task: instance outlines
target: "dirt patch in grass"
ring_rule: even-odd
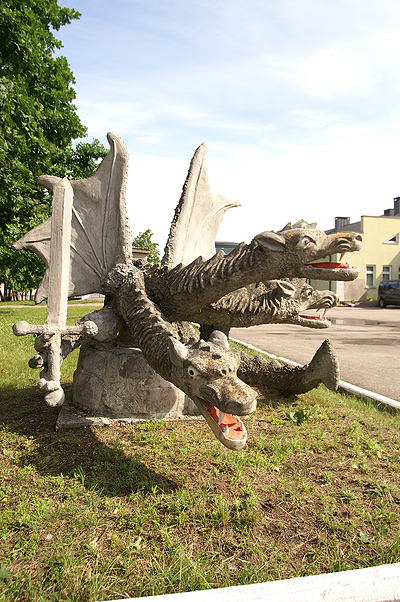
[[[152,421],[134,425],[54,431],[58,411],[45,406],[40,393],[30,386],[16,397],[2,398],[0,406],[0,534],[0,600],[102,600],[228,586],[392,563],[400,561],[399,418],[351,396],[333,394],[322,387],[305,395],[284,397],[273,391],[260,390],[258,410],[246,422],[249,435],[246,449],[234,453],[220,446],[205,423]]]

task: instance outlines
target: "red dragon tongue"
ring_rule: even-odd
[[[325,269],[344,269],[350,267],[350,264],[347,262],[342,264],[342,260],[345,254],[344,252],[340,254],[339,262],[330,262],[314,263],[308,264],[313,267],[317,267]]]
[[[323,311],[322,315],[312,315],[300,314],[300,318],[306,319],[309,320],[323,321],[323,322],[327,321],[326,316],[328,309],[329,308],[325,308]],[[321,310],[319,309],[315,310],[317,311],[317,312]]]
[[[246,436],[246,431],[242,422],[235,416],[231,414],[223,412],[206,400],[202,399],[202,402],[211,417],[218,425],[225,437],[232,440],[243,440]]]
[[[321,263],[315,263],[307,264],[312,267],[326,269],[344,269],[350,267],[348,262],[344,263],[328,262],[325,262]]]

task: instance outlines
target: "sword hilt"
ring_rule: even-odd
[[[98,332],[98,326],[92,321],[88,320],[71,326],[50,324],[38,325],[33,325],[25,321],[19,321],[13,325],[13,333],[17,336],[24,336],[30,334],[35,334],[44,335],[51,337],[58,333],[61,337],[68,334],[75,335],[80,335],[82,334],[90,336],[95,336]]]
[[[19,336],[24,336],[30,334],[48,334],[51,336],[55,334],[54,329],[49,330],[48,325],[32,325],[25,321],[19,321],[13,325],[13,331],[14,335]]]
[[[16,336],[24,336],[30,334],[40,335],[35,339],[37,343],[41,336],[45,342],[47,366],[45,373],[38,383],[39,388],[45,392],[45,400],[48,405],[54,407],[58,407],[62,405],[65,399],[65,395],[60,383],[60,368],[62,360],[61,353],[61,345],[62,337],[68,335],[82,335],[95,336],[98,332],[98,327],[93,321],[87,320],[71,326],[52,324],[33,325],[25,321],[19,321],[13,325],[13,331]],[[42,367],[45,363],[44,359],[40,354],[30,359],[30,366],[36,368]]]

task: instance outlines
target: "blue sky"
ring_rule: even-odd
[[[82,18],[56,33],[64,45],[63,51],[75,75],[76,104],[81,121],[88,126],[88,135],[106,144],[106,132],[113,131],[122,137],[130,154],[130,179],[128,199],[133,234],[151,228],[162,250],[192,155],[199,144],[207,140],[210,182],[213,192],[240,200],[242,207],[227,212],[218,235],[218,240],[248,241],[261,230],[280,229],[289,221],[317,221],[323,230],[333,226],[334,216],[349,216],[355,222],[362,214],[378,215],[393,204],[393,197],[400,196],[400,3],[396,0],[112,0],[73,0],[59,3],[81,11]]]

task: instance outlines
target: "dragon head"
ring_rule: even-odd
[[[255,236],[254,240],[264,251],[268,252],[269,261],[275,262],[278,276],[306,278],[324,280],[354,280],[359,275],[359,269],[351,266],[348,262],[341,263],[343,255],[347,252],[360,251],[362,243],[362,235],[355,232],[337,232],[329,234],[317,229],[315,224],[307,224],[303,220],[293,225],[289,224],[279,232],[265,231]],[[340,263],[327,262],[321,263],[314,263],[328,256],[340,252]]]
[[[267,293],[275,298],[275,302],[276,312],[274,318],[275,323],[289,323],[318,329],[330,327],[330,322],[325,316],[327,310],[338,303],[338,297],[334,292],[327,290],[320,291],[314,290],[312,286],[306,283],[304,279],[295,279],[292,281],[276,281],[274,290]],[[301,313],[313,309],[317,310],[323,310],[322,315],[317,314],[314,316]]]
[[[193,400],[206,420],[215,435],[226,447],[236,450],[243,448],[247,440],[247,433],[243,423],[237,416],[247,415],[255,411],[257,393],[237,377],[237,372],[240,362],[240,354],[235,350],[230,350],[227,337],[221,331],[213,331],[207,342],[200,340],[190,345],[184,345],[177,338],[169,337],[169,353],[172,364],[171,380]]]

